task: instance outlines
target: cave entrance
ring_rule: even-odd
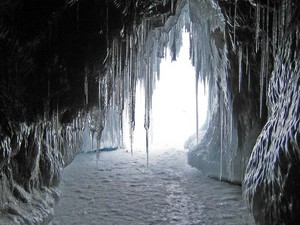
[[[189,33],[182,32],[182,46],[179,55],[175,61],[171,62],[171,57],[168,50],[166,58],[161,61],[160,68],[160,79],[157,83],[154,92],[152,100],[152,113],[150,131],[150,152],[174,148],[183,149],[185,141],[192,135],[196,133],[196,99],[195,70],[189,59]],[[136,97],[136,111],[135,128],[133,138],[133,151],[139,150],[144,151],[146,143],[144,125],[144,113],[145,105],[144,89],[138,83]],[[207,95],[204,91],[204,85],[200,82],[198,85],[198,128],[200,129],[204,124],[207,118]],[[128,132],[125,145],[128,149],[130,144]],[[129,129],[125,129],[126,133]]]

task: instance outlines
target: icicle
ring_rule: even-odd
[[[234,25],[233,23],[234,27],[234,35],[233,33],[234,36],[233,47],[234,51],[236,47],[236,25],[237,21],[236,23],[237,9],[237,0],[235,0],[235,4],[234,15]]]
[[[246,52],[246,74],[248,77],[248,92],[250,92],[251,88],[251,75],[249,61],[249,50],[247,45]]]
[[[248,92],[252,91],[251,90],[251,70],[249,66],[248,73]]]
[[[266,82],[265,87],[266,85],[265,92],[266,90],[265,96],[267,96],[268,86],[268,77],[269,73],[268,75],[269,61],[269,13],[270,15],[269,9],[270,11],[269,6],[269,0],[267,2],[267,10],[266,27],[266,37],[265,42],[266,40],[265,47],[265,84]]]
[[[239,93],[241,92],[242,80],[242,66],[243,50],[242,45],[240,45],[239,48],[238,56],[239,66]]]
[[[277,50],[278,36],[278,20],[277,13],[275,9],[275,5],[274,7],[273,18],[272,26],[273,24],[272,31],[273,33],[272,34],[273,50],[273,57],[275,60]]]
[[[290,1],[284,0],[282,0],[282,10],[283,8],[282,17],[283,17],[282,20],[283,36],[281,37],[284,37],[287,31],[289,22],[288,19],[291,16],[287,15],[291,13],[292,12],[288,10],[288,5],[290,5]]]
[[[256,53],[258,52],[259,48],[259,41],[260,25],[260,10],[261,6],[260,3],[261,2],[257,3],[256,8],[256,33],[255,37],[256,43]]]
[[[224,125],[223,122],[224,124],[223,117],[224,110],[223,103],[224,105],[224,101],[223,97],[224,98],[222,90],[220,90],[220,97],[219,101],[220,107],[220,133],[221,131],[220,138],[221,138],[220,143],[220,180],[222,180],[223,174],[223,134],[224,130],[223,132]]]
[[[59,104],[57,99],[56,115],[56,131],[57,135],[56,138],[56,142],[57,144],[56,149],[59,149],[60,144],[59,133]]]
[[[171,15],[174,15],[175,11],[174,13],[175,9],[174,11],[174,0],[171,0],[171,8],[170,12],[171,10]]]
[[[196,102],[196,138],[197,144],[199,140],[198,141],[199,136],[198,131],[199,133],[199,109],[198,94],[199,78],[199,72],[198,74],[196,70],[195,81],[195,86],[196,84],[195,88]]]
[[[147,160],[147,164],[148,166],[149,154],[149,137],[150,119],[151,100],[152,96],[151,91],[151,80],[150,76],[152,76],[151,71],[151,65],[149,64],[146,65],[145,80],[145,103],[144,122],[144,126],[146,133],[146,148]]]
[[[248,45],[246,47],[246,75],[248,75],[248,71],[249,67],[248,69],[249,63],[249,58]]]
[[[110,74],[106,74],[104,80],[105,84],[104,82],[105,88],[105,94],[104,98],[105,96],[105,102],[104,100],[105,106],[105,112],[106,112],[109,106],[109,93],[110,95],[109,90],[109,79],[110,75],[109,77]]]
[[[147,167],[149,164],[149,129],[146,129],[146,148],[147,162]]]
[[[85,98],[85,102],[87,106],[88,103],[88,71],[86,70],[88,70],[86,66],[85,69],[85,77],[84,86]]]
[[[265,71],[265,56],[266,58],[265,53],[265,36],[263,36],[262,45],[261,63],[260,72],[260,118],[262,118],[262,114],[263,100],[264,87]]]
[[[230,128],[229,132],[230,138],[230,143],[232,143],[233,128],[233,98],[232,101],[230,103],[229,109],[230,123]]]

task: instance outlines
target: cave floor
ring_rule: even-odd
[[[61,188],[61,198],[55,210],[55,214],[52,225],[76,224],[80,225],[84,224],[95,225],[101,224],[105,225],[112,224],[207,224],[245,224],[255,224],[243,201],[241,187],[220,182],[206,177],[200,171],[189,166],[186,161],[186,154],[185,150],[169,149],[163,151],[151,153],[148,168],[146,162],[146,154],[142,151],[136,151],[133,156],[124,150],[118,150],[110,152],[101,152],[98,162],[95,153],[83,153],[77,156],[71,165],[65,168]]]

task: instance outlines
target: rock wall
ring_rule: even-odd
[[[267,100],[269,112],[268,120],[261,133],[254,148],[246,171],[246,175],[244,181],[244,194],[252,211],[257,224],[299,224],[300,220],[299,209],[300,211],[300,199],[299,190],[300,186],[299,177],[299,155],[300,151],[299,146],[300,138],[299,134],[300,130],[299,126],[300,114],[300,95],[299,88],[300,82],[299,59],[299,23],[300,25],[299,3],[295,1],[284,1],[274,9],[273,16],[279,19],[278,24],[274,24],[277,29],[278,38],[276,43],[275,62],[268,88]]]

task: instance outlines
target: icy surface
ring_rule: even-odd
[[[150,158],[149,167],[145,166],[146,156],[143,150],[136,150],[133,156],[129,153],[122,150],[101,153],[98,162],[94,153],[87,153],[78,155],[72,164],[65,169],[61,189],[62,197],[56,209],[53,224],[130,224],[242,224],[254,224],[242,199],[241,187],[218,182],[208,178],[199,171],[187,165],[184,150],[169,149],[159,152],[153,152]]]
[[[269,115],[268,120],[261,133],[255,145],[248,164],[244,181],[244,194],[252,211],[257,224],[271,225],[278,224],[300,224],[300,217],[299,213],[300,207],[299,198],[300,200],[299,190],[300,186],[299,179],[299,156],[300,152],[299,143],[299,137],[300,131],[299,127],[300,109],[299,100],[300,96],[299,87],[300,82],[299,49],[299,8],[293,9],[289,7],[294,1],[287,0],[282,2],[282,5],[274,11],[274,21],[273,28],[277,31],[273,35],[273,44],[276,55],[273,71],[269,82],[267,99]],[[262,44],[262,48],[266,47],[266,43]],[[265,61],[261,63],[265,65],[269,63]],[[277,22],[277,17],[283,20]]]

